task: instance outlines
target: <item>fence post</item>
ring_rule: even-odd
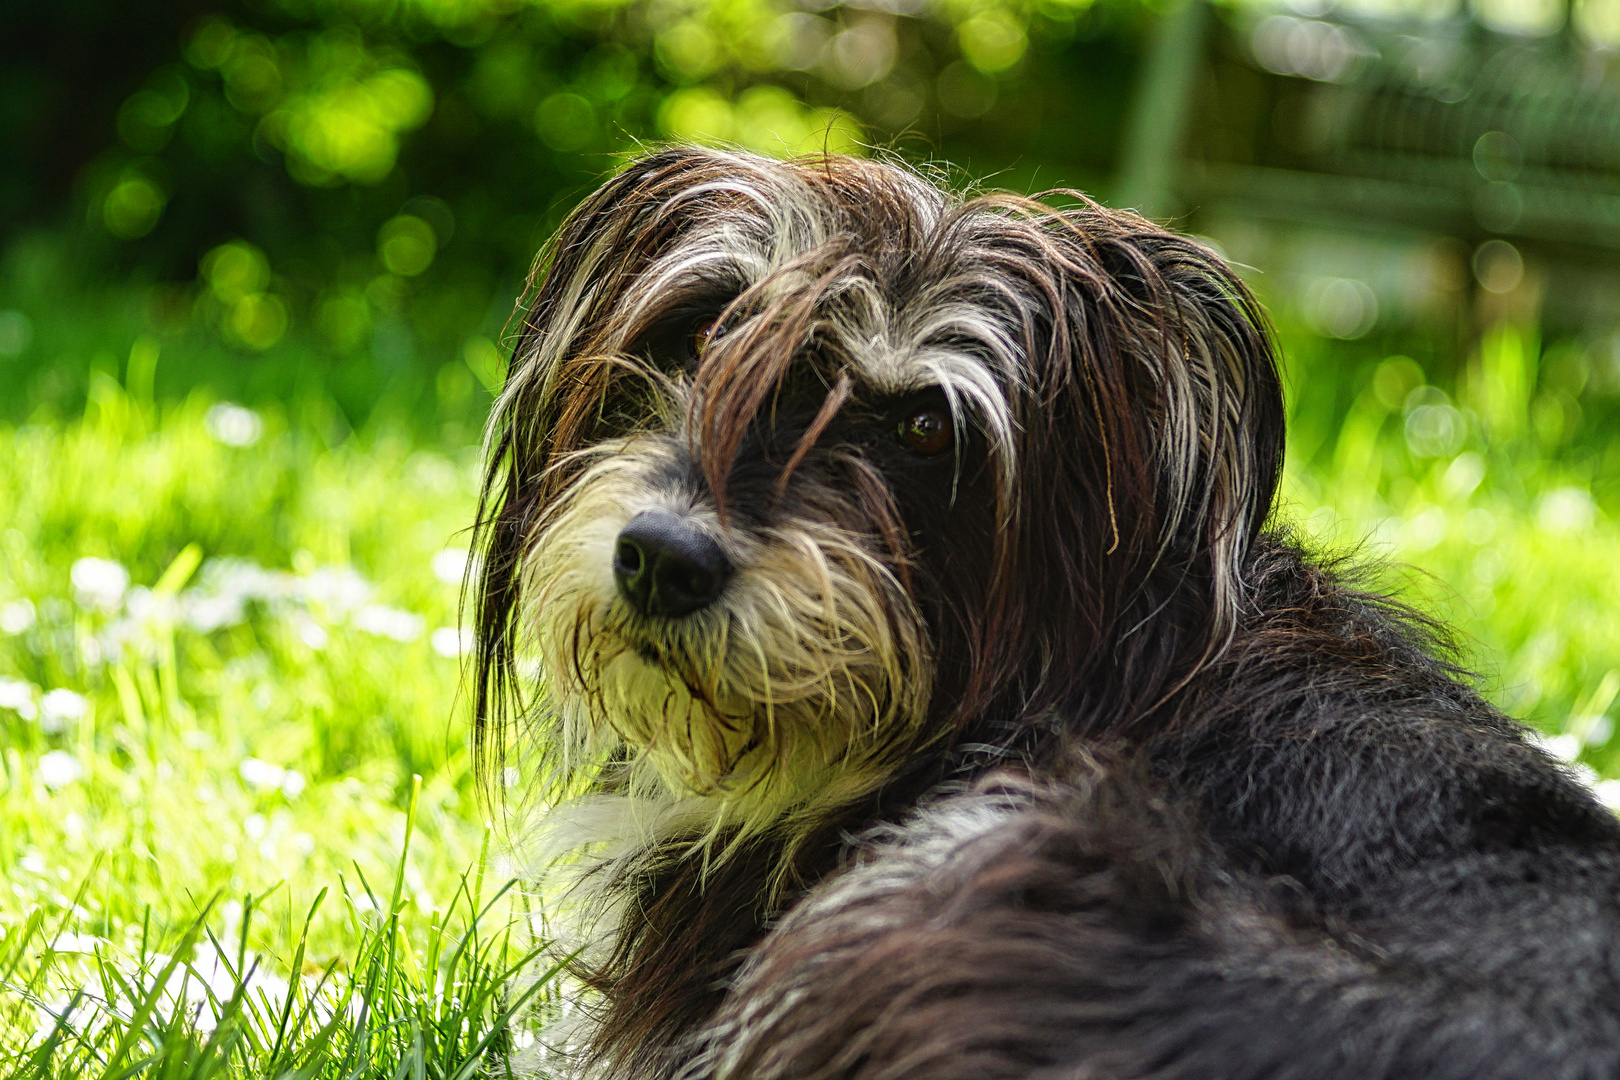
[[[1149,43],[1142,73],[1128,116],[1115,195],[1115,204],[1135,208],[1148,218],[1162,221],[1178,212],[1176,174],[1210,14],[1208,0],[1169,0]]]

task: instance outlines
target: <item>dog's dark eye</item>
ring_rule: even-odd
[[[954,444],[954,429],[949,411],[936,406],[917,408],[908,413],[898,426],[897,439],[906,449],[921,456],[934,456],[947,450]]]
[[[717,307],[706,305],[698,308],[684,307],[665,314],[645,332],[631,350],[649,360],[658,368],[668,373],[689,372],[695,368],[708,348],[725,330],[720,326]]]
[[[687,345],[690,354],[694,360],[701,360],[707,348],[721,333],[718,318],[706,318],[698,321],[692,329]]]

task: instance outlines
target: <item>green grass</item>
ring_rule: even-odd
[[[509,979],[529,945],[513,928],[512,869],[486,851],[490,834],[476,797],[459,698],[458,586],[475,492],[475,453],[448,454],[384,437],[327,445],[307,427],[194,399],[156,409],[100,377],[82,420],[0,429],[0,868],[0,1075],[77,1076],[467,1076],[505,1058]]]
[[[1603,777],[1620,776],[1620,747],[1610,717],[1620,686],[1620,526],[1604,508],[1601,493],[1614,485],[1613,447],[1562,443],[1535,425],[1534,369],[1526,354],[1535,343],[1510,330],[1487,338],[1454,395],[1423,384],[1420,370],[1403,356],[1388,359],[1365,372],[1346,415],[1311,415],[1303,408],[1334,373],[1296,362],[1289,460],[1280,515],[1326,550],[1351,550],[1385,566],[1385,586],[1452,623],[1460,633],[1465,657],[1494,701],[1554,739],[1551,748]],[[1610,804],[1620,804],[1620,785],[1599,789]]]
[[[476,796],[459,682],[458,577],[475,495],[476,450],[427,446],[375,432],[327,442],[320,421],[226,408],[202,396],[154,407],[136,376],[134,392],[99,374],[82,417],[0,428],[0,988],[0,1075],[38,1077],[464,1077],[501,1074],[526,1025],[509,1023],[523,993],[552,994],[548,982],[511,981],[532,946],[524,903]],[[1296,367],[1291,456],[1282,514],[1322,545],[1388,561],[1390,585],[1457,624],[1491,694],[1599,777],[1620,775],[1620,746],[1608,718],[1620,689],[1620,528],[1602,507],[1607,457],[1548,437],[1513,339],[1493,338],[1456,394],[1439,397],[1409,362],[1390,360],[1350,374],[1309,362]]]
[[[414,789],[400,866],[389,893],[344,890],[339,902],[349,916],[350,944],[344,955],[320,968],[307,955],[310,928],[329,893],[319,893],[299,925],[286,927],[294,945],[289,978],[276,974],[250,946],[254,916],[270,896],[245,896],[234,940],[223,942],[211,932],[212,903],[205,907],[165,953],[157,950],[145,924],[139,940],[124,944],[68,933],[53,929],[42,906],[0,940],[0,975],[5,978],[0,1018],[15,1035],[1,1061],[8,1076],[28,1078],[141,1076],[203,1078],[247,1075],[307,1080],[379,1076],[457,1079],[510,1074],[518,1016],[551,990],[550,973],[519,981],[538,962],[539,950],[514,947],[512,925],[497,914],[513,882],[485,899],[481,874],[463,881],[444,912],[434,911],[426,926],[410,927],[404,872],[416,806]]]

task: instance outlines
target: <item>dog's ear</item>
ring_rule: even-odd
[[[1105,280],[1100,283],[1089,312],[1070,312],[1069,335],[1092,334],[1092,357],[1106,348],[1130,392],[1110,426],[1117,431],[1121,464],[1128,469],[1146,467],[1145,487],[1131,493],[1152,510],[1151,534],[1139,537],[1155,563],[1208,575],[1220,620],[1236,609],[1243,557],[1272,509],[1283,457],[1284,407],[1274,339],[1266,317],[1248,289],[1216,253],[1191,239],[1166,232],[1135,215],[1094,209],[1085,224]]]
[[[1006,648],[1044,657],[1041,699],[1066,697],[1065,682],[1098,679],[1103,668],[1127,684],[1131,699],[1151,704],[1219,651],[1230,637],[1241,604],[1244,556],[1268,514],[1282,463],[1284,412],[1274,341],[1263,314],[1245,286],[1217,255],[1194,241],[1165,231],[1133,214],[1109,210],[1076,193],[1062,193],[1079,206],[1062,212],[1014,206],[1027,249],[1015,263],[1046,324],[1025,329],[1030,368],[1020,402],[1015,524],[1003,592],[1024,610],[1008,610],[999,621],[1009,628],[1046,626],[1036,642],[1005,633]]]

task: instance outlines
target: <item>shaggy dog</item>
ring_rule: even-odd
[[[1438,627],[1349,580],[1269,523],[1282,455],[1284,415],[1273,338],[1245,286],[1204,246],[1079,196],[958,198],[903,167],[837,157],[785,163],[734,153],[670,149],[636,160],[575,210],[542,260],[493,424],[478,588],[480,745],[491,756],[524,747],[549,861],[540,889],[573,971],[567,1023],[548,1032],[551,1073],[632,1080],[755,1078],[1162,1080],[1620,1077],[1620,824],[1465,681]]]

